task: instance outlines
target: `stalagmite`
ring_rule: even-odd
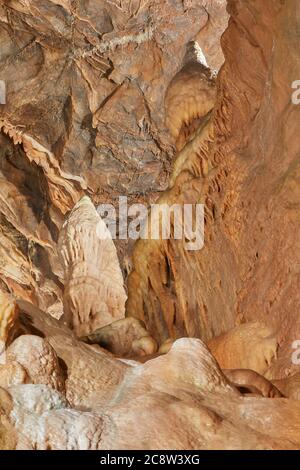
[[[123,279],[115,246],[107,229],[89,198],[84,196],[70,213],[61,230],[58,247],[64,269],[64,312],[68,325],[73,328],[78,336],[85,336],[100,328],[124,317],[125,313],[125,302],[127,298],[123,284]]]

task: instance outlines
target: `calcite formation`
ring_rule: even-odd
[[[270,364],[268,376],[276,379],[294,374],[299,368],[292,360],[292,345],[299,335],[297,308],[298,276],[297,272],[298,238],[292,228],[298,225],[297,155],[299,136],[296,123],[299,119],[300,107],[292,103],[292,86],[300,66],[296,42],[291,39],[298,27],[298,19],[290,19],[299,8],[298,2],[247,1],[228,1],[229,24],[221,39],[225,60],[217,80],[217,99],[210,118],[201,123],[194,136],[176,156],[168,190],[161,195],[159,201],[168,204],[201,202],[205,204],[205,241],[203,250],[188,253],[180,240],[138,240],[133,251],[134,269],[128,280],[129,295],[127,313],[145,321],[150,332],[160,343],[171,337],[196,336],[208,341],[239,325],[254,321],[262,322],[274,331],[278,342],[277,359]]]
[[[125,303],[127,298],[123,284],[123,279],[115,247],[108,230],[88,197],[83,197],[73,209],[62,227],[59,238],[58,247],[64,269],[64,314],[68,325],[73,328],[78,336],[85,336],[97,329],[125,316]]]
[[[0,6],[0,84],[0,144],[0,449],[36,450],[171,449],[300,449],[299,296],[299,108],[292,96],[300,74],[299,39],[299,0],[196,0],[102,1],[3,0]],[[161,206],[204,204],[204,244],[201,249],[187,250],[187,238],[174,239],[175,221],[171,220],[171,237],[134,240],[111,236],[97,209],[99,204],[115,204],[120,196],[127,196],[127,202]],[[149,209],[148,222],[154,217]]]
[[[206,116],[213,110],[216,99],[216,86],[210,70],[207,66],[197,60],[196,42],[187,45],[187,51],[182,69],[177,73],[170,83],[166,92],[165,100],[166,120],[166,124],[176,142],[176,146],[177,150],[181,150],[185,145],[192,138]]]

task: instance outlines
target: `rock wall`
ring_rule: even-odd
[[[298,45],[300,9],[298,0],[229,0],[193,1],[149,0],[38,1],[4,0],[0,6],[0,79],[7,85],[6,104],[0,105],[0,447],[23,449],[208,449],[299,449],[299,367],[292,359],[292,344],[300,335],[298,315],[299,255],[298,127],[300,107],[292,103],[292,83],[300,77]],[[96,206],[103,202],[116,203],[122,194],[132,202],[167,204],[205,204],[205,238],[202,250],[186,250],[187,240],[116,240],[115,244],[126,284],[125,294],[115,249],[110,239],[111,256],[106,260],[91,228],[98,217],[87,195]],[[112,302],[110,268],[114,273],[120,301]],[[75,208],[85,207],[86,226],[84,230]],[[68,326],[62,314],[67,307]]]
[[[200,201],[204,203],[206,218],[204,247],[201,251],[187,252],[179,241],[138,242],[135,251],[135,270],[129,281],[129,313],[144,319],[150,326],[152,333],[162,339],[181,336],[197,336],[207,340],[239,324],[252,320],[262,320],[277,332],[280,346],[278,360],[273,374],[291,373],[291,344],[299,335],[297,306],[298,264],[298,237],[296,228],[299,224],[298,207],[300,194],[297,187],[299,134],[298,127],[300,107],[292,104],[292,83],[300,74],[300,64],[297,42],[298,18],[295,12],[299,10],[298,2],[252,1],[239,2],[228,1],[228,10],[231,15],[228,28],[221,39],[225,60],[217,81],[217,100],[211,117],[194,138],[176,157],[169,190],[159,200],[170,203],[177,201],[191,202]]]
[[[120,195],[127,196],[129,202],[152,203],[167,186],[175,152],[173,139],[165,125],[164,98],[169,82],[181,67],[187,43],[199,37],[205,54],[209,54],[212,69],[219,69],[223,59],[219,39],[226,26],[227,20],[225,0],[220,2],[142,1],[129,0],[58,2],[47,0],[29,2],[3,0],[0,5],[1,77],[7,87],[6,105],[0,105],[1,150],[1,191],[0,207],[1,225],[0,270],[2,287],[38,305],[49,313],[59,317],[62,312],[62,269],[58,261],[56,245],[59,231],[65,216],[83,194],[89,195],[96,206],[100,203],[117,203]],[[125,254],[131,250],[126,241],[117,240],[119,258],[125,270]]]

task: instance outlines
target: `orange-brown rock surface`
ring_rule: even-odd
[[[57,246],[58,234],[67,213],[84,194],[89,195],[96,205],[101,202],[115,202],[119,195],[127,195],[130,202],[141,201],[147,204],[152,201],[167,187],[172,162],[175,152],[172,139],[165,124],[164,97],[170,81],[179,70],[184,59],[187,43],[199,37],[205,54],[209,53],[212,69],[219,69],[223,61],[219,40],[228,20],[225,1],[211,2],[195,0],[174,5],[172,1],[99,0],[56,3],[50,0],[29,2],[3,0],[0,6],[1,78],[6,84],[7,93],[5,106],[0,105],[1,148],[0,171],[1,194],[0,203],[1,224],[0,275],[5,288],[30,301],[57,317],[62,314],[62,288],[63,272],[58,260]],[[120,242],[118,248],[122,266],[127,243]]]
[[[162,203],[187,202],[192,203],[201,202],[205,203],[205,247],[199,251],[186,251],[182,242],[175,240],[139,240],[134,247],[134,270],[129,279],[128,314],[143,319],[154,336],[161,342],[170,337],[196,336],[208,341],[240,324],[255,321],[264,323],[275,332],[278,344],[277,361],[271,364],[270,377],[277,378],[294,373],[298,367],[292,363],[292,344],[299,336],[297,305],[297,289],[299,278],[297,270],[298,244],[297,232],[299,195],[297,185],[299,131],[298,127],[300,107],[292,104],[292,83],[299,74],[300,63],[296,38],[297,20],[293,13],[299,9],[298,2],[248,1],[242,2],[228,1],[228,8],[231,18],[222,39],[225,61],[217,80],[217,101],[210,118],[200,124],[193,139],[176,155],[169,189],[158,199]]]
[[[0,5],[0,81],[6,85],[6,97],[0,103],[0,156],[0,449],[300,449],[300,325],[298,320],[299,288],[299,127],[300,106],[292,102],[293,82],[300,79],[298,0],[182,0],[123,0],[33,1],[3,0]],[[176,241],[174,219],[170,239],[100,239],[98,229],[105,225],[96,209],[100,203],[117,204],[119,196],[128,196],[128,203],[168,205],[205,204],[204,248],[187,251],[188,236]]]

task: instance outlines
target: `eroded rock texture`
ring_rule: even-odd
[[[3,0],[0,6],[0,79],[6,82],[6,102],[0,109],[0,449],[297,449],[300,445],[300,386],[298,361],[292,360],[292,342],[299,339],[300,327],[298,318],[299,256],[298,127],[300,107],[291,103],[292,82],[300,78],[298,0],[221,0],[201,1],[141,0],[41,1]],[[105,249],[94,227],[103,224],[95,209],[99,203],[116,203],[125,194],[130,202],[205,205],[205,238],[202,250],[187,250],[187,240],[124,240],[108,241]]]
[[[102,0],[67,2],[55,2],[50,0],[29,2],[3,0],[0,5],[1,77],[7,84],[6,106],[0,106],[1,148],[1,188],[0,209],[1,219],[0,272],[4,287],[57,317],[62,315],[62,269],[58,261],[56,245],[59,231],[67,213],[84,194],[90,195],[94,203],[117,202],[119,195],[128,195],[129,203],[142,201],[147,204],[152,201],[167,187],[173,157],[175,153],[174,143],[165,124],[163,101],[169,83],[182,66],[188,42],[199,37],[204,53],[209,55],[211,69],[219,69],[223,61],[219,39],[226,26],[227,18],[225,1],[211,2],[194,0],[190,2],[118,0]],[[122,265],[127,244],[121,241],[118,248]]]
[[[272,366],[272,377],[293,373],[296,367],[291,364],[291,344],[299,335],[297,306],[299,277],[297,269],[298,245],[297,227],[299,223],[298,207],[299,193],[297,188],[299,135],[298,127],[300,107],[291,103],[291,84],[300,73],[300,63],[296,38],[299,25],[295,12],[299,10],[298,2],[248,1],[242,2],[228,1],[228,9],[231,15],[229,26],[221,39],[225,60],[217,82],[217,101],[210,118],[200,124],[193,139],[176,156],[170,187],[158,200],[169,204],[180,201],[192,203],[202,201],[206,206],[205,245],[201,251],[186,251],[179,241],[139,241],[134,250],[134,270],[129,280],[128,313],[143,319],[159,341],[182,335],[195,336],[208,340],[239,324],[254,320],[262,321],[276,332],[279,344],[277,361]]]

